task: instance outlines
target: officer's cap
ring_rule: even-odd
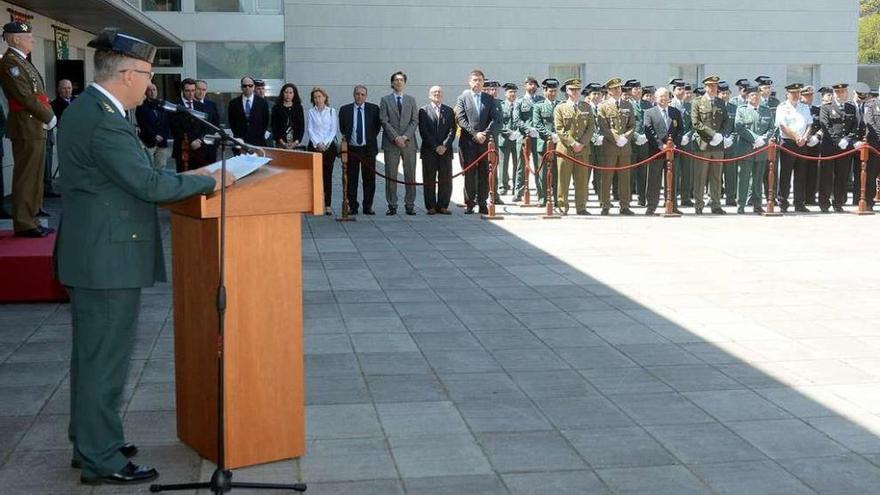
[[[611,89],[623,86],[623,82],[621,78],[617,77],[616,77],[609,79],[605,84],[605,88],[610,90]]]
[[[254,86],[257,87],[265,87],[266,84],[264,80],[260,79],[255,79],[254,82]]]
[[[571,88],[580,88],[581,86],[581,80],[576,78],[566,80],[563,84],[563,85],[566,89]]]
[[[773,83],[772,79],[768,76],[757,76],[754,81],[760,86],[767,85],[772,85]]]
[[[759,90],[758,86],[749,84],[751,85],[749,85],[743,88],[744,91],[746,95],[753,93],[760,91]]]
[[[805,95],[810,95],[814,94],[815,90],[814,86],[809,85],[805,85],[807,86],[802,87],[800,91],[800,94]]]
[[[853,88],[856,93],[860,95],[864,95],[866,96],[870,94],[871,90],[867,84],[863,82],[858,82],[854,84]]]
[[[847,83],[839,83],[831,86],[833,90],[837,90],[849,88]]]
[[[541,84],[544,89],[558,88],[559,84],[560,84],[557,78],[548,78],[543,80]]]
[[[709,75],[702,80],[702,84],[704,85],[715,84],[717,85],[720,81],[720,77],[716,75]]]
[[[505,83],[502,87],[506,90],[518,90],[518,86],[516,84],[508,82],[509,83]]]
[[[691,84],[684,84],[684,86],[683,86],[686,91],[691,91],[693,88]]]
[[[750,85],[750,81],[747,79],[743,78],[736,81],[735,84],[737,87],[744,88]]]
[[[724,81],[719,81],[718,86],[719,91],[728,91],[730,90],[730,86],[728,82]]]
[[[16,20],[11,22],[7,23],[3,26],[3,34],[13,34],[32,33],[32,27],[30,24],[17,22]]]
[[[639,80],[635,79],[629,79],[624,83],[623,88],[626,89],[639,88],[641,87],[641,83]]]
[[[105,28],[94,39],[89,42],[87,46],[96,50],[109,51],[121,54],[125,56],[142,60],[152,64],[157,51],[156,47],[147,42],[120,32],[115,28]]]
[[[880,96],[880,91],[876,90],[872,90],[870,94],[871,96],[876,98],[876,97]]]
[[[485,81],[484,86],[486,88],[498,88],[501,86],[499,82],[494,80],[487,80],[489,81]]]
[[[592,93],[597,92],[601,93],[603,88],[600,84],[594,82],[590,82],[592,83],[587,84],[582,91],[582,94],[586,95]]]
[[[786,91],[792,92],[793,91],[799,91],[803,89],[803,85],[800,83],[793,83],[786,86],[785,87]]]
[[[673,78],[675,79],[670,80],[668,84],[671,86],[676,87],[682,87],[686,84],[685,83],[682,79],[678,78]]]
[[[819,93],[822,94],[828,94],[833,93],[832,89],[830,87],[826,86],[822,86],[821,88],[820,86]]]
[[[695,95],[700,96],[702,96],[704,93],[705,95],[705,88],[703,87],[697,87],[694,91]]]
[[[654,93],[656,89],[655,86],[644,86],[642,90],[646,93]]]
[[[524,84],[535,83],[533,84],[538,85],[538,82],[535,77],[531,76],[527,76],[524,81]]]

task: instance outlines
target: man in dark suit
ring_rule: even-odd
[[[422,160],[425,204],[428,216],[437,213],[448,215],[452,213],[448,210],[452,189],[452,147],[455,137],[457,128],[452,108],[442,103],[443,97],[443,89],[439,86],[432,86],[429,91],[430,103],[419,109],[419,132],[421,139],[421,146],[420,151]]]
[[[140,139],[147,151],[154,168],[159,169],[164,169],[167,163],[168,155],[168,142],[171,137],[171,133],[167,114],[161,106],[159,100],[156,86],[152,83],[147,87],[145,101],[134,110]]]
[[[670,105],[670,91],[664,87],[656,89],[655,95],[656,105],[644,112],[644,132],[648,140],[649,152],[651,156],[663,149],[670,136],[676,146],[681,146],[681,140],[684,133],[684,128],[681,111]],[[647,201],[646,215],[653,215],[659,203],[660,188],[666,166],[666,157],[662,156],[648,164],[648,171],[646,197]],[[678,212],[676,197],[674,186],[670,185],[671,195],[674,211]]]
[[[848,85],[842,83],[832,86],[834,97],[831,102],[822,105],[820,112],[820,125],[823,132],[822,151],[822,156],[832,156],[849,150],[857,140],[857,107],[851,102],[847,101]],[[833,208],[835,212],[842,212],[847,196],[846,183],[851,171],[851,157],[848,156],[836,159],[820,168],[819,199],[820,208],[823,213],[827,213],[832,205],[830,199],[833,190]]]
[[[372,103],[366,102],[367,94],[367,88],[362,85],[356,85],[353,91],[354,102],[341,107],[339,111],[339,126],[342,136],[348,141],[347,176],[347,191],[349,210],[351,214],[357,214],[359,207],[357,199],[358,187],[358,176],[361,175],[363,184],[363,211],[365,215],[375,215],[372,205],[375,191],[375,167],[378,150],[377,140],[381,127],[379,116],[379,107]]]
[[[178,112],[169,116],[169,126],[174,143],[172,155],[175,159],[177,171],[180,172],[201,167],[207,163],[204,154],[204,145],[202,138],[206,134],[206,130],[202,124],[198,122],[185,112]],[[188,78],[181,81],[181,98],[176,103],[189,109],[204,112],[204,107],[195,98],[195,80]]]
[[[196,86],[195,99],[203,105],[204,109],[208,116],[208,121],[217,126],[220,125],[219,111],[216,103],[206,98],[208,87],[206,80],[196,79]],[[217,144],[206,145],[204,153],[206,162],[209,164],[217,161],[216,153],[217,151]]]
[[[485,77],[482,71],[474,69],[470,74],[468,82],[470,89],[465,91],[458,97],[454,109],[456,123],[461,130],[459,145],[465,167],[473,161],[488,149],[488,138],[498,118],[496,114],[493,98],[482,92]],[[475,205],[479,205],[479,212],[487,215],[488,211],[486,204],[489,190],[488,178],[489,158],[484,156],[477,165],[465,174],[465,190],[466,214],[473,214]]]
[[[255,84],[253,78],[245,76],[241,80],[242,95],[233,99],[229,103],[227,113],[230,127],[235,137],[243,139],[246,143],[256,146],[265,146],[267,134],[270,122],[270,110],[267,101],[254,93]]]
[[[67,79],[63,79],[57,82],[56,90],[57,96],[50,104],[54,114],[60,123],[62,115],[71,102],[74,100],[72,82]],[[54,130],[47,133],[47,142],[46,165],[44,169],[44,197],[51,198],[60,196],[54,188],[52,184],[53,170],[53,150],[55,143],[55,132]]]

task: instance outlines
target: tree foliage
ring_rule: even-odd
[[[860,0],[860,17],[865,17],[880,13],[880,0]]]
[[[859,63],[866,64],[873,64],[880,63],[880,13],[878,13],[859,19],[859,31],[858,35],[859,45]]]

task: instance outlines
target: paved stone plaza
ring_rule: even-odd
[[[875,494],[880,492],[880,298],[880,216],[814,215],[659,218],[600,216],[539,220],[540,210],[508,209],[514,214],[500,222],[487,222],[456,209],[453,216],[384,216],[383,185],[379,180],[375,217],[358,216],[355,223],[338,223],[329,217],[310,217],[304,225],[304,276],[308,454],[300,466],[314,495],[462,494],[466,495],[667,494]],[[67,382],[70,324],[66,304],[0,305],[0,494],[112,493],[113,487],[81,488],[69,463]],[[213,467],[175,439],[171,294],[167,283],[146,291],[124,410],[128,439],[142,446],[139,461],[157,466],[164,484],[210,475]],[[236,480],[291,482],[297,469],[293,461],[236,471]],[[144,485],[128,492],[147,493]]]

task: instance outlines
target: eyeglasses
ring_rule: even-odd
[[[250,88],[254,87],[254,84],[243,84],[242,83],[241,88]]]
[[[135,69],[131,68],[132,69],[124,69],[119,71],[120,73],[124,73],[125,72],[130,71],[146,75],[148,75],[151,80],[154,76],[154,72]]]

